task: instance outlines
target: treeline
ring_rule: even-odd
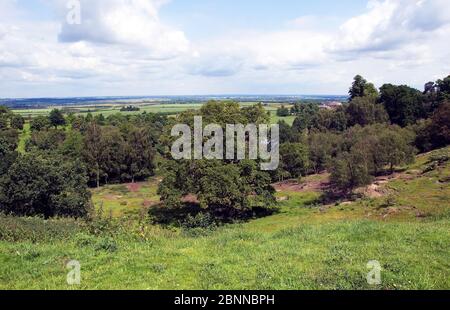
[[[426,84],[423,92],[404,85],[398,86],[390,84],[383,85],[378,91],[373,84],[368,82],[360,76],[356,76],[349,92],[349,102],[334,109],[321,109],[318,104],[296,104],[288,110],[285,106],[280,108],[281,113],[297,116],[292,127],[282,121],[279,123],[281,132],[281,151],[282,165],[272,176],[274,180],[282,180],[286,178],[295,178],[327,170],[331,172],[331,180],[334,188],[346,194],[356,187],[369,184],[374,177],[382,173],[392,173],[395,167],[410,163],[418,151],[423,152],[448,145],[450,141],[450,77]]]
[[[272,182],[326,171],[330,172],[333,191],[339,195],[350,194],[354,188],[368,184],[379,174],[391,173],[398,167],[411,162],[415,154],[448,145],[450,141],[450,77],[426,84],[423,92],[406,86],[384,85],[378,90],[361,76],[356,76],[349,92],[349,102],[334,109],[322,109],[315,103],[297,103],[287,112],[296,117],[293,127],[280,121],[280,168],[271,172],[260,171],[260,160],[173,160],[169,151],[174,140],[170,133],[175,124],[192,124],[195,115],[201,115],[205,125],[210,123],[219,124],[224,128],[228,124],[269,124],[271,115],[260,105],[242,108],[236,101],[208,102],[198,111],[186,111],[174,117],[147,113],[136,115],[115,114],[110,116],[65,114],[55,109],[47,116],[37,116],[30,121],[30,135],[21,154],[18,153],[19,135],[26,121],[5,107],[0,107],[0,211],[17,215],[65,216],[82,217],[88,215],[91,208],[89,186],[144,180],[154,174],[157,164],[163,179],[158,190],[162,200],[167,208],[178,208],[189,202],[198,204],[205,210],[227,219],[245,214],[250,215],[274,205],[275,197]]]
[[[140,111],[140,108],[135,106],[129,105],[130,106],[125,106],[120,109],[121,112],[136,112]]]
[[[155,164],[159,143],[159,138],[167,121],[167,117],[145,113],[139,115],[127,116],[120,114],[108,116],[87,114],[86,116],[64,115],[60,110],[53,110],[49,116],[38,116],[30,121],[31,137],[26,141],[25,154],[17,153],[19,131],[12,121],[16,116],[6,108],[2,108],[1,119],[10,119],[0,131],[0,211],[18,215],[69,216],[82,217],[87,215],[91,206],[88,186],[98,186],[105,184],[140,181],[154,175]]]

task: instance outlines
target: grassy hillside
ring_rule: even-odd
[[[450,188],[449,184],[450,162],[435,165],[430,160],[436,152],[419,157],[416,163],[387,180],[380,180],[366,191],[370,197],[351,202],[343,201],[328,205],[319,204],[320,189],[308,184],[325,181],[326,176],[313,176],[304,180],[306,186],[286,188],[276,194],[281,199],[279,212],[271,216],[237,224],[230,224],[214,229],[187,229],[154,225],[144,216],[157,200],[155,180],[137,185],[110,186],[94,191],[94,204],[114,219],[87,224],[66,220],[45,222],[41,220],[0,218],[0,289],[21,289],[25,288],[46,289],[450,289]],[[82,281],[80,287],[69,287],[66,283],[66,262],[73,259],[81,261]],[[369,287],[366,280],[367,263],[376,259],[382,266],[382,285]]]

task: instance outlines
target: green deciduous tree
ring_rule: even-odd
[[[90,207],[90,193],[87,188],[85,171],[81,162],[72,162],[62,158],[54,156],[44,155],[37,153],[31,153],[19,157],[11,167],[1,183],[0,190],[0,203],[3,212],[23,216],[30,216],[39,215],[47,218],[57,216],[84,217],[88,214]]]
[[[33,131],[30,138],[26,143],[26,150],[29,151],[35,149],[43,151],[52,151],[57,150],[64,142],[66,137],[66,133],[64,130],[53,129],[46,131]]]
[[[377,123],[387,123],[389,120],[389,116],[383,106],[383,105],[376,104],[376,98],[367,96],[363,97],[357,97],[352,100],[348,106],[346,111],[348,118],[349,126],[359,125],[361,126],[365,126]]]
[[[308,137],[308,142],[310,154],[310,164],[313,172],[318,173],[327,169],[329,165],[332,158],[336,157],[340,149],[341,141],[341,136],[337,134],[330,132],[311,132]]]
[[[25,122],[24,118],[21,115],[15,114],[11,117],[11,128],[19,130],[23,130]]]
[[[287,171],[292,178],[298,178],[307,174],[310,166],[309,161],[309,152],[307,144],[297,143],[286,143],[281,145],[280,149],[281,167],[284,171]]]
[[[17,155],[16,149],[18,144],[18,136],[17,131],[9,129],[11,130],[0,130],[0,178],[6,174],[9,168],[13,163],[16,159]]]
[[[338,189],[347,193],[360,186],[370,184],[373,178],[370,174],[370,169],[366,154],[363,150],[359,150],[355,148],[348,152],[341,153],[333,162],[331,166],[331,173],[330,180],[333,186]]]
[[[344,108],[342,107],[335,110],[331,110],[323,109],[320,110],[312,121],[311,128],[316,129],[320,131],[329,131],[340,132],[344,131],[347,127],[348,120],[347,115]]]
[[[278,122],[280,135],[280,144],[291,142],[298,142],[301,138],[301,133],[300,133],[293,129],[293,127],[288,125],[284,120]]]
[[[50,125],[55,127],[55,129],[59,126],[64,126],[66,123],[66,119],[65,121],[64,115],[61,110],[57,109],[53,109],[50,113],[49,118]]]
[[[48,117],[42,116],[37,116],[31,120],[30,127],[30,128],[32,131],[36,131],[47,130],[51,125],[49,120]]]
[[[311,129],[313,123],[317,116],[319,112],[319,107],[317,104],[309,103],[296,103],[291,110],[292,114],[297,116],[294,122],[293,127],[296,131],[303,131],[306,129]]]
[[[425,116],[425,112],[423,102],[423,94],[417,90],[404,85],[400,86],[396,86],[391,84],[385,84],[380,89],[380,96],[379,100],[384,106],[389,116],[392,123],[403,127],[414,124],[418,120]]]
[[[349,91],[350,99],[351,100],[352,100],[359,97],[364,97],[377,98],[378,96],[378,92],[373,83],[368,83],[366,79],[359,75],[358,75],[354,77],[354,80],[351,87]]]
[[[228,219],[251,210],[255,207],[266,207],[274,202],[274,190],[271,185],[271,178],[269,173],[261,171],[258,161],[250,160],[173,160],[168,153],[162,169],[163,180],[160,185],[158,191],[165,206],[172,208],[180,207],[184,196],[192,195],[197,198],[201,206],[215,214],[222,216]],[[172,122],[186,124],[192,126],[195,114],[203,117],[203,122],[205,126],[212,123],[220,125],[224,128],[226,124],[234,124],[239,123],[245,125],[251,122],[264,123],[269,121],[268,115],[260,105],[243,109],[235,102],[224,102],[212,101],[207,103],[198,111],[188,111],[182,113]],[[167,133],[163,139],[170,144],[171,139]]]
[[[343,134],[341,145],[337,155],[331,162],[330,168],[332,181],[333,185],[339,189],[345,191],[350,191],[356,187],[366,185],[370,182],[373,177],[388,169],[392,172],[395,166],[407,164],[413,162],[416,150],[413,146],[415,137],[414,132],[409,129],[400,127],[395,125],[377,124],[363,127],[358,125],[351,128]]]
[[[433,149],[442,147],[446,146],[450,144],[450,102],[443,102],[439,107],[434,113],[431,118],[421,123],[416,126],[417,137],[415,145],[422,151],[429,151]]]
[[[286,106],[282,105],[281,107],[277,109],[277,116],[282,117],[286,117],[290,115],[290,111]]]

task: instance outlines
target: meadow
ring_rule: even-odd
[[[154,223],[150,210],[159,202],[156,190],[158,179],[136,184],[112,185],[93,190],[93,201],[103,217],[91,223],[84,223],[73,220],[52,220],[0,218],[0,289],[389,289],[450,289],[450,210],[449,163],[428,171],[431,153],[417,158],[416,162],[391,179],[380,185],[377,192],[385,194],[325,205],[320,202],[321,190],[307,186],[302,190],[281,189],[277,194],[279,201],[276,214],[243,222],[199,229],[192,229],[177,225],[160,225]],[[66,285],[66,262],[77,259],[81,264],[81,286]],[[373,260],[379,261],[382,267],[382,284],[373,286],[368,284],[366,278],[368,272],[367,263]],[[325,175],[315,175],[302,180],[303,185],[324,181]]]
[[[72,112],[76,114],[85,115],[90,112],[93,116],[101,114],[106,117],[116,113],[123,113],[128,115],[139,114],[144,112],[151,113],[160,113],[171,116],[174,116],[182,112],[189,110],[198,110],[202,107],[203,103],[187,103],[183,104],[137,104],[136,106],[140,108],[140,111],[130,112],[120,112],[121,108],[125,105],[113,104],[107,104],[100,106],[84,106],[54,107],[54,108],[63,109],[67,112]],[[39,109],[15,109],[14,112],[21,115],[26,118],[30,118],[38,116],[47,116],[53,108],[46,108]],[[265,109],[271,113],[271,122],[275,124],[282,119],[291,126],[295,120],[295,116],[283,117],[278,117],[276,112],[279,104],[274,103],[269,105],[265,105]],[[241,106],[251,106],[257,102],[246,102],[244,103],[240,103]]]

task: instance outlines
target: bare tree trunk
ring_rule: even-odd
[[[100,171],[98,163],[97,164],[97,170],[96,168],[97,172],[97,181],[96,179],[97,183],[97,188],[101,187],[100,186]]]

